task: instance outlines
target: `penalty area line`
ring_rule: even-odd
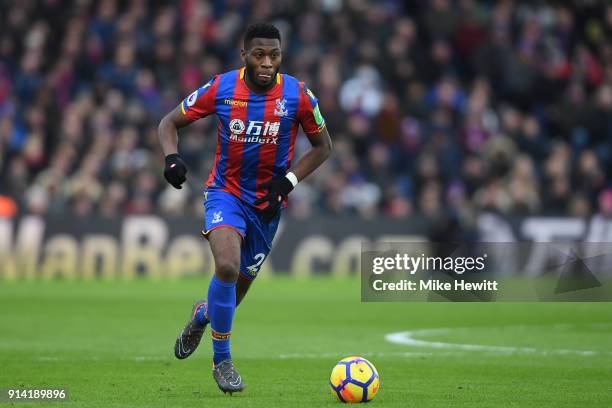
[[[416,337],[425,337],[451,333],[456,330],[470,330],[467,328],[439,328],[435,329],[423,329],[385,334],[385,340],[391,343],[414,347],[435,349],[442,350],[454,350],[467,351],[488,352],[500,354],[514,354],[518,353],[527,354],[550,355],[576,355],[585,356],[612,355],[612,352],[607,352],[592,350],[560,349],[544,349],[533,347],[497,346],[476,344],[454,343],[424,340]]]

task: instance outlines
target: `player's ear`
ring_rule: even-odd
[[[246,51],[243,49],[241,49],[240,54],[241,59],[245,64],[246,62]]]

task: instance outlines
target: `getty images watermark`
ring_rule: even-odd
[[[581,301],[612,301],[612,244],[574,243],[443,243],[382,243],[366,244],[362,245],[361,268],[362,283],[361,287],[362,301],[491,301],[510,300]]]
[[[478,257],[455,257],[426,256],[422,254],[418,257],[398,253],[393,256],[379,256],[374,258],[372,262],[372,274],[380,275],[387,271],[402,271],[411,275],[415,275],[419,272],[426,272],[443,271],[460,275],[468,272],[483,271],[485,267],[485,261],[488,255],[484,254]],[[461,290],[488,290],[497,291],[498,281],[484,279],[477,282],[466,281],[465,279],[457,279],[452,282],[444,282],[437,279],[420,279],[416,280],[402,279],[396,282],[385,282],[382,278],[373,280],[373,289],[377,291],[393,290],[424,291],[436,290],[440,291]]]

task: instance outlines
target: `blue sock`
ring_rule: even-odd
[[[207,317],[208,304],[206,303],[202,303],[196,310],[194,314],[194,319],[196,323],[202,326],[203,326],[209,323],[209,319]]]
[[[229,283],[218,280],[214,275],[210,283],[208,293],[208,316],[211,323],[211,330],[214,356],[213,357],[214,364],[217,364],[224,360],[231,358],[230,349],[230,338],[232,323],[236,302],[236,282]]]

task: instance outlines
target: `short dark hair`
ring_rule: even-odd
[[[262,38],[277,39],[281,42],[281,37],[278,28],[272,24],[263,22],[261,23],[254,23],[248,26],[244,35],[243,45],[246,50],[252,39],[257,38]]]

